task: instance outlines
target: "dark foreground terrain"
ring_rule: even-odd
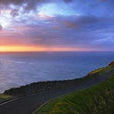
[[[98,69],[90,73],[86,76],[84,78],[72,80],[60,81],[45,82],[35,83],[25,86],[18,88],[11,89],[4,92],[6,93],[3,94],[9,94],[7,95],[15,96],[15,99],[11,100],[12,101],[5,102],[0,105],[0,114],[32,114],[33,111],[49,100],[53,98],[59,97],[66,94],[74,92],[81,89],[87,88],[93,85],[95,85],[104,81],[105,80],[107,80],[113,73],[114,75],[114,67],[111,63],[110,65],[104,68]]]

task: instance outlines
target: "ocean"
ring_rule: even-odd
[[[103,67],[110,63],[110,62],[114,60],[114,52],[39,52],[37,53],[0,53],[0,93],[1,93],[5,90],[14,87],[20,87],[18,86],[29,84],[33,82],[45,81],[52,80],[61,80],[74,79],[82,77],[86,75],[87,73],[100,67]]]

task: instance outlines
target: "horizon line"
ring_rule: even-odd
[[[93,50],[87,51],[89,50],[85,51],[85,50],[76,51],[72,50],[74,51],[0,51],[0,53],[33,53],[46,52],[114,52],[113,50],[109,51],[111,50]]]

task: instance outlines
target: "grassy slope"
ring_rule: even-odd
[[[81,90],[66,96],[64,96],[60,98],[54,99],[49,102],[39,109],[35,114],[92,114],[113,114],[114,112],[114,74],[112,74],[110,78],[102,83],[95,86],[93,86],[87,89]],[[97,74],[104,74],[108,71],[112,69],[111,65],[110,67],[109,65],[108,67],[100,69],[98,69],[88,74],[90,75]]]
[[[0,103],[1,103],[8,100],[12,99],[12,97],[10,95],[0,94]]]

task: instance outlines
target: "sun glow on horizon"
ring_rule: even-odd
[[[59,51],[59,52],[66,51],[91,51],[89,50],[85,50],[81,48],[76,48],[62,47],[49,47],[35,46],[0,46],[0,52],[37,52],[50,51],[56,51],[54,52]]]
[[[0,46],[0,52],[28,52],[41,51],[45,51],[45,49],[40,47],[26,46]]]

